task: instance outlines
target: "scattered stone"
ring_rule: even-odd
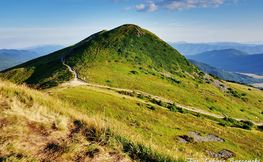
[[[192,135],[196,142],[208,142],[206,141],[215,142],[216,141],[220,142],[224,142],[226,141],[214,135],[208,135],[204,137],[199,135],[198,133],[194,132],[187,132]]]
[[[131,122],[130,125],[136,126],[137,124],[138,123]]]
[[[222,150],[217,153],[213,152],[215,151],[210,151],[206,150],[206,151],[211,157],[215,158],[219,158],[226,159],[234,156],[234,153],[230,151],[226,150]]]
[[[185,71],[185,75],[186,74],[192,78],[195,79],[195,77],[189,73]]]
[[[186,143],[191,142],[189,143],[198,142],[225,142],[225,140],[218,137],[214,135],[208,135],[204,137],[199,135],[198,133],[194,132],[188,132],[191,136],[186,135],[180,136],[179,135],[179,139],[178,141],[182,143]]]
[[[194,138],[190,136],[186,135],[182,135],[184,136],[179,136],[179,142],[184,143],[189,143],[187,142],[193,143],[194,142]]]

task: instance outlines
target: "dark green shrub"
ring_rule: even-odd
[[[142,93],[138,95],[138,98],[143,99],[145,99],[144,93],[143,95]]]
[[[205,76],[205,73],[204,72],[200,72],[199,75],[201,76]]]
[[[152,98],[151,94],[150,96],[149,94],[148,99],[151,100]]]
[[[223,119],[235,125],[237,124],[237,120],[236,120],[232,118],[228,118],[226,117]]]
[[[170,110],[170,111],[174,112],[178,112],[177,107],[174,102],[173,104],[172,104],[168,106]]]
[[[161,100],[160,100],[156,103],[160,106],[165,107],[165,103]]]
[[[248,98],[242,97],[241,99],[246,102],[248,101]]]
[[[222,121],[220,121],[219,125],[225,126],[223,127],[229,126],[228,122],[224,121],[223,119]]]
[[[151,100],[152,103],[157,104],[158,101],[154,98]]]
[[[198,112],[197,117],[201,117],[203,116],[199,113]]]
[[[255,124],[250,121],[240,121],[246,125],[248,125],[252,127],[255,126],[253,125]]]
[[[180,113],[187,114],[189,113],[188,110],[178,107],[177,108],[177,109]]]
[[[190,137],[188,142],[190,143],[194,143],[195,141],[193,137]]]
[[[242,128],[244,128],[242,129],[252,130],[252,127],[249,125],[244,124]]]
[[[211,105],[210,110],[217,110],[216,107],[212,106]]]
[[[129,71],[133,74],[137,74],[138,76],[139,72],[132,70],[134,71]]]
[[[149,108],[155,111],[158,109],[154,106],[152,106]]]
[[[138,106],[142,107],[145,106],[141,103],[137,103]]]

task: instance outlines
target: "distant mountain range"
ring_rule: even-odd
[[[204,72],[209,73],[216,74],[214,75],[218,76],[224,80],[229,80],[238,82],[243,83],[247,83],[245,84],[249,85],[253,83],[263,83],[263,79],[258,79],[245,75],[234,72],[221,69],[214,67],[210,65],[193,60],[189,59],[189,61],[199,68],[201,70]]]
[[[234,49],[245,52],[249,54],[258,54],[263,53],[263,45],[244,44],[237,43],[233,42],[225,42],[207,43],[200,43],[196,44],[194,43],[180,42],[176,42],[178,43],[170,43],[170,45],[184,55],[195,55],[203,52],[217,50],[230,49]]]
[[[13,49],[4,49],[0,50],[0,71],[17,65],[35,58],[51,53],[63,48],[64,48],[64,46],[58,45],[43,45],[41,46],[37,46],[24,48],[19,50]]]
[[[35,52],[24,50],[11,50],[4,49],[0,50],[0,71],[4,70],[5,69],[9,68],[24,62],[41,56],[40,54]]]
[[[244,52],[233,49],[228,49],[224,50],[217,50],[205,52],[195,55],[185,56],[189,59],[192,59],[200,62],[208,64],[217,68],[223,69],[231,71],[247,73],[252,73],[256,74],[263,75],[263,68],[262,64],[263,60],[263,54],[258,54],[250,55]]]
[[[25,50],[32,51],[38,53],[42,55],[44,55],[54,52],[63,48],[65,47],[61,45],[41,45],[39,46],[35,46],[31,47],[23,48]]]

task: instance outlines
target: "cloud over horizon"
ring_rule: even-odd
[[[197,8],[217,8],[224,4],[225,2],[229,2],[238,3],[239,0],[155,0],[151,1],[149,0],[145,0],[146,2],[146,4],[140,3],[142,4],[136,5],[136,10],[139,12],[152,12],[156,11],[161,8],[168,11],[174,11],[172,10],[181,11],[186,9]],[[126,7],[126,11],[131,9],[131,7]],[[119,1],[121,0],[117,0],[115,1]]]

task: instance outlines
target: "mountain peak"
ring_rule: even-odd
[[[25,68],[25,77],[23,77],[18,81],[34,84],[40,84],[40,87],[48,87],[63,82],[71,77],[68,73],[67,69],[61,64],[60,65],[62,56],[65,62],[78,72],[78,76],[81,78],[88,77],[97,82],[105,81],[105,78],[100,78],[97,73],[104,73],[113,82],[117,84],[121,84],[121,82],[130,82],[131,79],[130,72],[135,71],[139,73],[148,73],[153,71],[154,69],[160,72],[164,71],[176,75],[183,76],[185,72],[191,73],[199,71],[198,69],[177,51],[154,34],[147,30],[133,24],[125,24],[108,31],[103,30],[94,34],[74,45],[48,55],[25,64],[19,66],[19,68]],[[5,72],[4,77],[10,79],[11,76],[15,80],[19,80],[13,77],[10,72]],[[123,74],[122,78],[116,78],[116,74]],[[96,71],[101,68],[105,68],[102,70]],[[44,70],[48,68],[48,73]],[[45,71],[45,75],[41,75],[44,71]],[[36,69],[39,72],[35,72]]]

